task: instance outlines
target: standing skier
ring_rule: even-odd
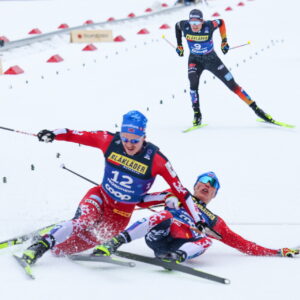
[[[221,49],[224,55],[230,50],[227,40],[226,30],[224,20],[221,19],[204,21],[202,12],[197,9],[192,9],[189,15],[189,20],[183,20],[176,23],[175,28],[177,43],[176,51],[181,58],[184,54],[184,50],[182,44],[182,35],[186,38],[190,52],[188,63],[188,76],[190,83],[190,95],[194,112],[194,117],[193,126],[200,125],[202,120],[202,115],[200,109],[200,103],[198,91],[199,83],[201,75],[204,70],[207,70],[211,72],[217,77],[231,90],[236,94],[248,105],[254,110],[255,114],[268,123],[273,121],[272,117],[259,108],[251,98],[235,81],[232,75],[223,63],[214,50],[213,39],[213,33],[218,27],[222,38]]]
[[[106,131],[73,131],[66,129],[60,129],[52,131],[46,130],[40,131],[37,136],[40,141],[49,142],[56,140],[72,142],[98,148],[103,152],[105,159],[105,169],[102,184],[90,189],[81,201],[73,219],[58,224],[25,251],[22,257],[28,264],[32,264],[48,250],[52,249],[55,254],[70,254],[91,248],[112,237],[125,229],[129,222],[136,205],[147,206],[164,201],[148,201],[143,198],[152,185],[157,175],[162,176],[169,185],[174,193],[181,201],[189,214],[196,223],[200,223],[199,213],[195,208],[190,194],[183,186],[168,160],[159,150],[157,146],[145,141],[146,117],[138,111],[131,111],[123,116],[121,132],[113,133]]]

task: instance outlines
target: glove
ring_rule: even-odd
[[[294,257],[295,255],[299,255],[299,251],[300,249],[299,249],[284,248],[280,249],[279,250],[279,256],[286,257]]]
[[[229,47],[230,48],[228,43],[227,42],[227,38],[224,38],[223,40],[222,38],[221,49],[224,55],[229,51]]]
[[[48,143],[49,142],[53,142],[54,138],[55,140],[55,134],[51,131],[47,130],[44,130],[40,131],[37,135],[37,136],[39,140],[39,141]]]
[[[179,209],[179,202],[178,198],[172,195],[169,196],[168,195],[165,201],[165,205],[169,208],[174,209]]]
[[[184,50],[183,46],[177,46],[176,51],[179,56],[182,57],[184,56]]]
[[[203,221],[199,221],[195,224],[197,228],[198,229],[201,231],[205,231],[204,230],[206,226],[206,225]]]

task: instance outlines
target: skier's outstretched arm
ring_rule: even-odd
[[[49,143],[55,140],[66,141],[80,144],[93,147],[99,148],[105,151],[109,144],[113,138],[113,134],[107,131],[82,131],[72,130],[65,128],[62,129],[48,130],[45,129],[40,131],[37,135],[39,141]]]
[[[249,255],[260,256],[288,256],[290,257],[299,254],[299,249],[284,248],[278,249],[272,249],[261,246],[253,242],[249,241],[245,239],[241,236],[231,230],[222,218],[218,217],[218,220],[216,224],[213,228],[216,231],[221,234],[222,238],[219,240],[229,246],[234,248],[244,253]]]

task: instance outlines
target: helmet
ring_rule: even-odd
[[[144,136],[147,122],[147,118],[140,112],[135,110],[133,110],[123,115],[123,120],[121,128],[121,132],[123,132],[135,134],[140,136]]]
[[[194,10],[191,10],[189,15],[189,19],[196,19],[203,20],[203,15],[202,11],[201,11],[197,9],[192,9]]]
[[[210,185],[216,189],[216,195],[220,187],[220,183],[215,173],[211,171],[210,172],[204,173],[198,176],[198,177],[194,185],[194,187],[199,182],[208,183],[208,181]]]

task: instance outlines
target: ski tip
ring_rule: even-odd
[[[0,249],[3,249],[9,247],[9,242],[4,242],[0,243]]]
[[[14,254],[13,256],[19,264],[24,270],[27,276],[31,278],[31,279],[35,279],[34,275],[33,274],[30,266],[25,260],[18,256]]]
[[[273,122],[267,122],[264,120],[260,118],[258,118],[257,121],[260,122],[267,124],[275,125],[287,128],[294,128],[297,126],[289,124],[273,120]]]
[[[135,262],[127,262],[121,261],[117,258],[115,257],[111,257],[112,260],[120,263],[125,263],[126,266],[131,267],[135,267],[136,266]]]
[[[202,128],[208,125],[209,124],[200,124],[202,125],[193,126],[186,129],[181,132],[185,133],[198,129]]]
[[[224,284],[230,284],[232,282],[228,279],[225,279],[224,282]]]

